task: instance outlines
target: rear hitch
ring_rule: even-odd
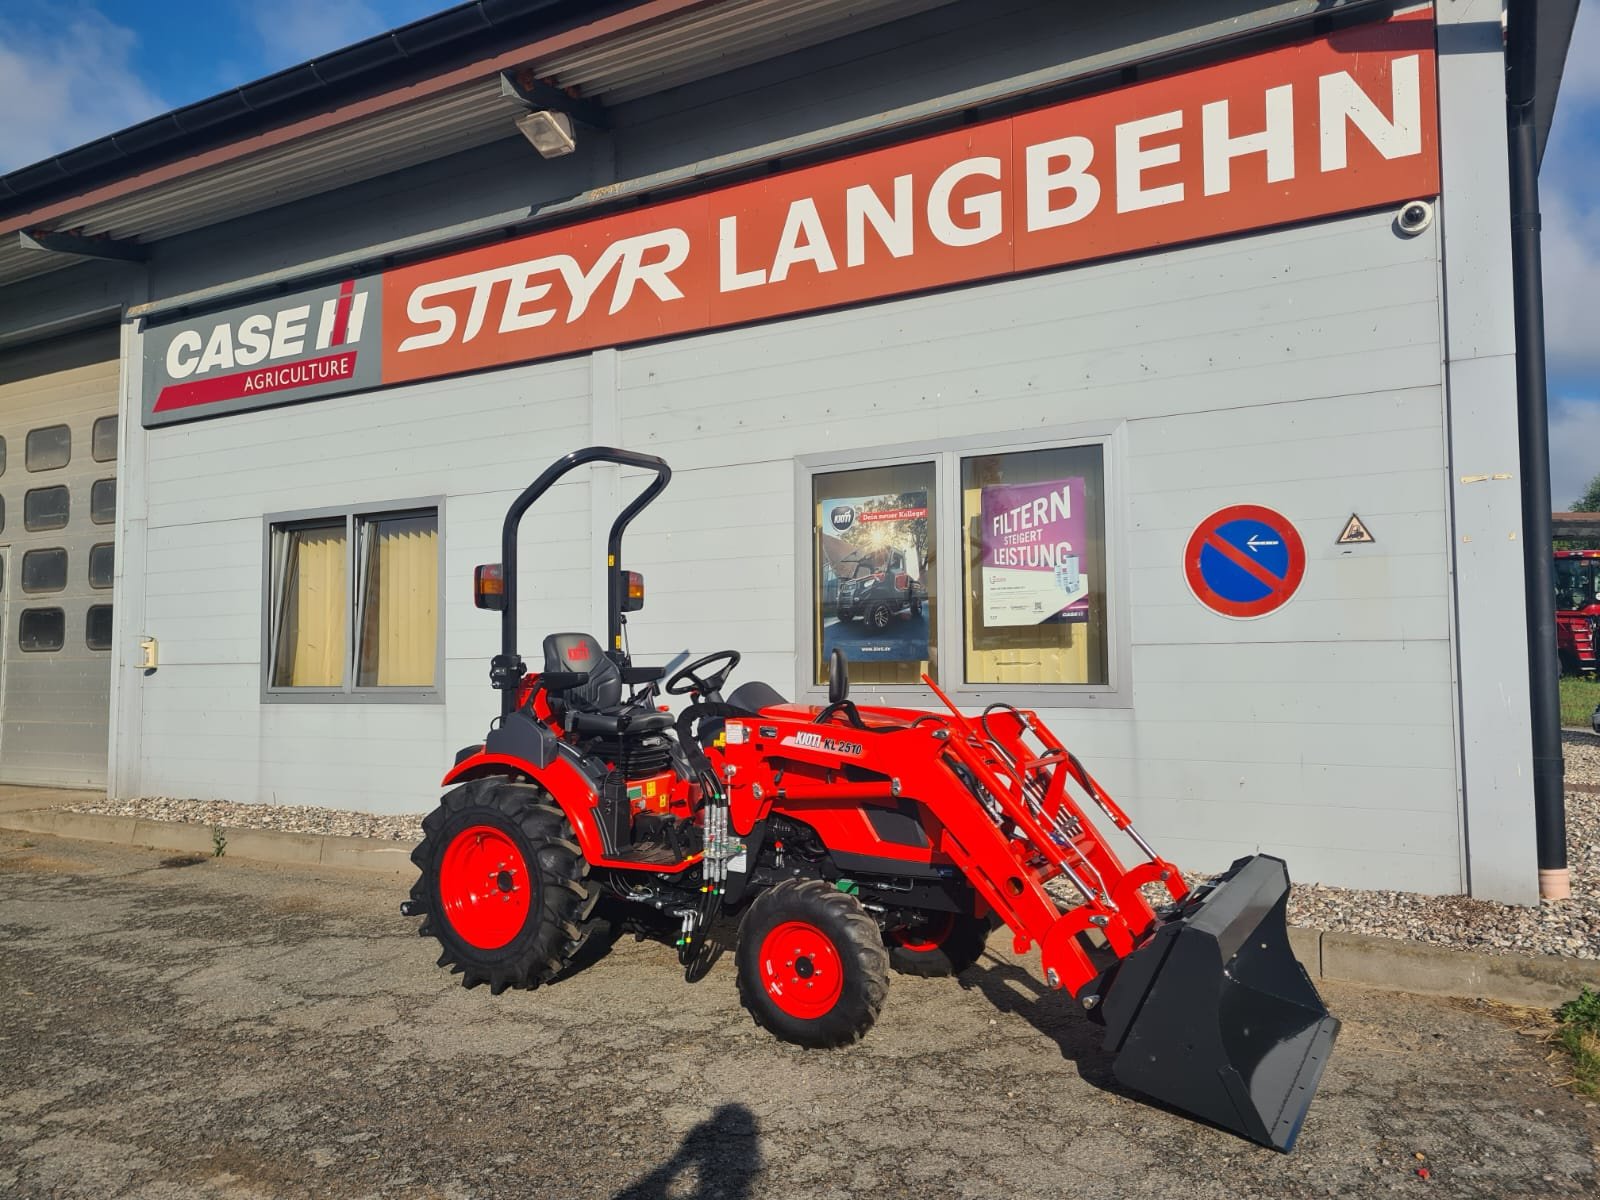
[[[416,917],[425,915],[426,909],[421,901],[413,899],[406,899],[399,904],[401,917]]]

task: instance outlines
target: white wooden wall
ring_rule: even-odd
[[[485,678],[498,624],[469,604],[471,566],[498,558],[499,520],[515,492],[560,453],[598,439],[665,456],[676,471],[670,491],[637,522],[625,558],[648,577],[649,601],[630,626],[635,656],[649,662],[731,646],[746,654],[739,678],[763,678],[790,694],[808,650],[794,621],[797,455],[1086,422],[1126,422],[1127,593],[1113,598],[1131,624],[1132,708],[1047,714],[1159,845],[1184,864],[1211,870],[1257,848],[1287,856],[1297,879],[1456,892],[1463,884],[1452,682],[1436,239],[1398,239],[1383,212],[1162,254],[534,366],[153,431],[147,437],[149,523],[144,631],[161,638],[163,667],[144,681],[139,791],[396,811],[427,807],[455,749],[478,739],[497,704]],[[261,703],[262,514],[433,495],[445,496],[445,705]],[[1201,609],[1182,580],[1181,552],[1191,529],[1217,507],[1245,502],[1279,507],[1302,530],[1310,562],[1299,596],[1268,619],[1233,623]],[[595,562],[616,495],[639,482],[626,472],[618,484],[564,483],[524,524],[523,654],[532,660],[543,633],[573,627],[603,632]],[[1380,542],[1347,555],[1333,543],[1349,513],[1359,511]]]

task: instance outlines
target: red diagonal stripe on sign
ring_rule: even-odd
[[[1275,591],[1285,583],[1284,579],[1272,572],[1262,564],[1215,533],[1206,538],[1206,545],[1216,550],[1271,590]]]

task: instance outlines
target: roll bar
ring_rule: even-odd
[[[501,651],[491,662],[491,683],[502,692],[503,715],[515,710],[517,689],[526,669],[517,649],[518,530],[525,512],[563,476],[578,467],[592,463],[606,463],[652,470],[656,478],[618,514],[611,527],[607,546],[608,654],[621,651],[622,602],[621,540],[627,527],[666,487],[672,474],[667,462],[656,456],[604,446],[590,446],[564,455],[549,466],[516,499],[507,512],[503,526],[501,558],[504,590]]]

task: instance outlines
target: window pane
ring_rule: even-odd
[[[27,531],[44,531],[62,528],[68,523],[70,512],[70,494],[66,485],[28,490],[24,498],[24,526]]]
[[[87,647],[91,650],[107,650],[111,649],[112,631],[112,604],[91,605],[87,610],[85,636]]]
[[[358,686],[433,686],[435,673],[438,615],[438,532],[436,511],[360,521],[361,578]]]
[[[828,658],[836,646],[845,652],[852,682],[915,684],[925,670],[937,678],[935,547],[936,543],[935,466],[931,463],[915,463],[814,475],[813,480],[813,523],[816,534],[813,576],[818,586],[813,598],[813,680],[826,683]]]
[[[66,586],[68,558],[65,548],[31,549],[24,554],[22,562],[21,585],[23,591],[32,593],[60,591]]]
[[[0,495],[0,532],[3,532],[5,525],[5,506],[4,497]]]
[[[110,543],[100,543],[91,547],[88,566],[88,581],[91,588],[101,589],[112,588],[114,580],[114,545]]]
[[[4,474],[6,467],[6,439],[0,436],[0,475]]]
[[[343,518],[331,522],[274,528],[272,542],[273,687],[342,687],[347,650],[348,605],[346,528]]]
[[[61,650],[65,640],[65,624],[64,611],[60,608],[35,608],[22,610],[19,625],[19,648],[26,652],[44,652]]]
[[[113,415],[96,420],[92,428],[92,457],[97,462],[113,461],[117,458],[118,418]]]
[[[116,510],[116,480],[112,478],[95,481],[91,490],[91,521],[97,524],[109,524],[115,520]]]
[[[965,678],[968,683],[1103,684],[1108,683],[1103,450],[1098,445],[981,456],[962,460],[964,567]]]
[[[30,471],[41,471],[61,468],[69,464],[71,453],[71,428],[63,424],[32,430],[27,434],[25,456],[26,467]]]

